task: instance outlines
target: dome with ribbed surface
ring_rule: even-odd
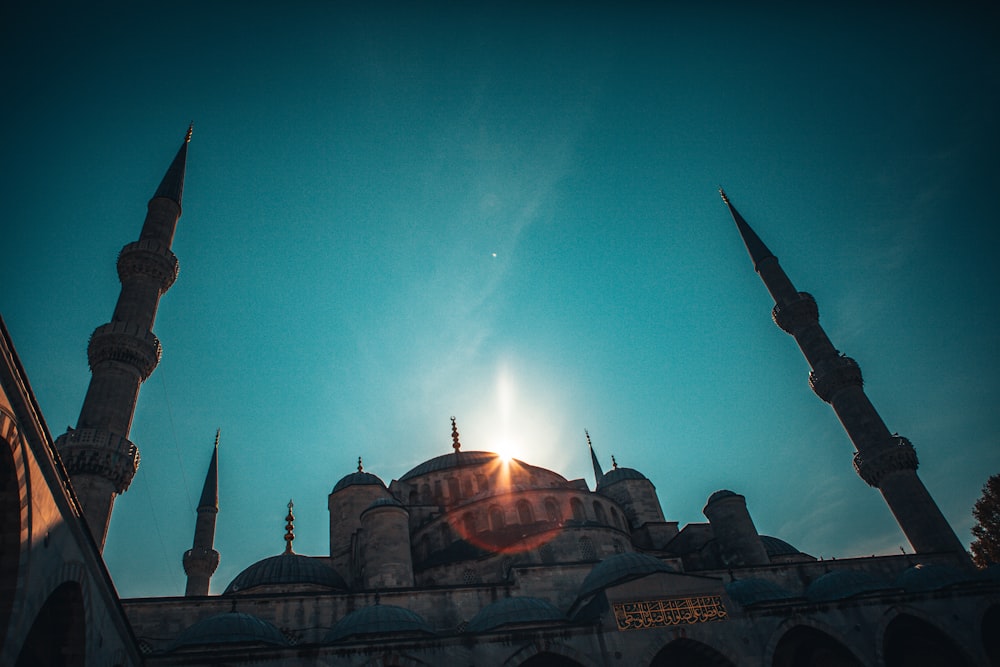
[[[333,488],[332,494],[350,486],[361,485],[378,485],[386,488],[384,483],[377,475],[362,471],[358,471],[347,475],[337,482]]]
[[[673,568],[654,557],[639,553],[629,552],[612,556],[597,564],[586,577],[580,589],[579,597],[584,597],[594,593],[604,588],[658,572],[674,572]]]
[[[876,575],[865,571],[857,570],[839,570],[822,575],[809,585],[806,591],[806,596],[809,600],[818,602],[840,600],[856,596],[865,593],[886,590],[892,587],[888,583]]]
[[[803,553],[787,542],[775,537],[764,535],[760,535],[760,539],[768,555],[772,557],[780,556],[797,555]]]
[[[347,587],[342,577],[334,570],[319,559],[292,553],[286,553],[261,560],[246,568],[228,585],[223,594],[237,593],[261,586],[282,585],[309,585],[329,589],[339,589],[346,590]]]
[[[895,581],[896,586],[904,589],[909,592],[921,592],[939,590],[958,583],[971,580],[971,578],[955,568],[947,565],[927,564],[918,564],[905,570],[898,575]]]
[[[726,585],[727,593],[741,605],[745,607],[764,602],[789,599],[795,597],[779,585],[767,580],[758,578],[748,578],[734,581]]]
[[[604,473],[603,478],[599,482],[598,487],[603,488],[615,483],[627,480],[648,480],[641,472],[631,468],[619,467]]]
[[[550,603],[543,599],[525,596],[505,598],[491,604],[480,611],[469,623],[467,627],[468,632],[486,632],[500,627],[522,623],[561,622],[565,620],[565,615]]]
[[[403,481],[426,474],[449,469],[469,466],[492,462],[498,459],[499,455],[493,452],[479,451],[458,451],[436,457],[420,464],[403,475],[399,481]]]
[[[325,643],[332,643],[355,637],[368,637],[374,635],[399,634],[416,634],[431,635],[433,631],[423,618],[414,612],[398,606],[376,604],[351,612],[338,621],[325,638]]]
[[[275,626],[255,616],[239,612],[229,612],[208,617],[197,622],[182,632],[173,645],[174,649],[217,644],[266,644],[280,646],[289,645],[288,641]]]

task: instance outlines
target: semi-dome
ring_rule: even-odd
[[[674,572],[673,568],[653,556],[634,552],[628,552],[609,557],[595,566],[584,580],[579,593],[579,597],[584,597],[594,593],[604,588],[658,572]]]
[[[896,586],[904,589],[909,592],[922,592],[939,590],[955,584],[969,580],[969,578],[956,568],[947,565],[931,564],[918,564],[905,570],[898,575],[895,581]]]
[[[324,641],[328,643],[337,642],[353,637],[365,637],[373,635],[412,633],[429,635],[434,633],[423,617],[407,609],[392,605],[384,605],[377,604],[356,610],[343,617],[329,632]]]
[[[865,593],[890,589],[890,585],[878,576],[866,571],[845,569],[830,572],[819,577],[809,585],[806,591],[806,596],[809,600],[817,602],[841,600]]]
[[[331,589],[346,589],[347,587],[342,577],[334,570],[318,559],[293,553],[284,553],[254,563],[237,575],[225,590],[223,595],[241,592],[260,586],[273,585],[311,585]]]
[[[647,480],[647,478],[640,472],[632,468],[622,467],[617,467],[605,473],[597,485],[600,487],[605,487],[615,483],[627,480]]]
[[[795,547],[782,539],[765,535],[760,535],[760,539],[769,557],[787,556],[794,555],[798,555],[802,553]]]
[[[742,606],[747,607],[758,603],[788,599],[794,596],[779,585],[767,580],[759,578],[748,578],[733,581],[726,585],[727,593]]]
[[[378,485],[385,488],[384,482],[377,475],[362,471],[357,471],[347,475],[337,482],[333,488],[332,494],[350,486],[361,485]]]
[[[384,497],[382,498],[378,498],[369,505],[362,513],[381,507],[397,507],[405,509],[402,503],[393,497]]]
[[[418,465],[403,475],[399,481],[403,481],[426,474],[454,468],[463,467],[493,462],[498,459],[499,455],[493,452],[479,451],[457,451],[433,458]]]
[[[183,631],[178,637],[173,646],[174,649],[215,644],[257,643],[281,646],[289,645],[288,640],[275,626],[253,615],[234,611],[208,617],[195,623]]]
[[[489,631],[504,626],[522,623],[561,622],[565,620],[565,615],[550,603],[540,598],[523,596],[506,598],[500,600],[489,605],[483,609],[468,623],[467,630],[474,633]]]

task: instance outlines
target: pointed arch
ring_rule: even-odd
[[[883,656],[886,667],[929,667],[946,664],[953,667],[971,667],[972,663],[958,645],[936,626],[911,614],[903,613],[893,619],[886,627],[883,639]]]
[[[773,667],[811,667],[816,664],[826,667],[863,667],[863,663],[858,659],[846,645],[826,632],[814,627],[803,625],[796,625],[782,635],[775,648],[772,663]]]
[[[680,638],[671,642],[664,647],[655,655],[650,663],[650,667],[670,667],[676,665],[684,665],[688,667],[735,667],[735,664],[724,655],[715,649],[701,642],[686,638]]]
[[[24,491],[26,487],[25,472],[20,455],[23,451],[19,445],[21,441],[14,418],[4,410],[0,410],[0,505],[0,646],[4,645],[16,595],[18,579],[21,569],[22,547],[28,539],[27,523],[29,503]]]
[[[17,660],[16,667],[30,667],[36,665],[50,665],[54,667],[84,667],[86,654],[86,626],[83,594],[80,584],[74,581],[68,581],[57,587],[42,606],[32,624]]]

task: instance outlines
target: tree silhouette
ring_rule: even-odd
[[[971,551],[973,562],[980,568],[984,568],[992,564],[1000,562],[1000,474],[995,474],[989,478],[983,489],[982,495],[973,508],[973,515],[978,523],[971,529],[975,538],[971,545]]]

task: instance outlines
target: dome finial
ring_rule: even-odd
[[[460,450],[461,445],[459,437],[459,433],[457,429],[456,418],[453,416],[451,417],[452,431],[453,448],[457,454]]]
[[[723,188],[720,186],[718,190],[723,202],[728,205],[730,204],[729,200]]]
[[[362,457],[360,456],[359,455],[358,460],[357,471],[359,472],[363,472]]]
[[[285,527],[286,531],[284,538],[286,542],[285,554],[293,554],[292,545],[294,538],[294,528],[293,524],[294,518],[292,510],[294,506],[294,502],[290,499],[287,506],[288,512],[285,519],[287,523]]]
[[[221,432],[221,428],[217,428],[217,432],[215,437],[215,441],[214,445],[216,449],[217,449],[219,445]]]
[[[613,469],[618,469],[618,465],[614,455],[612,455],[612,459]]]
[[[189,127],[187,131],[185,139],[185,143],[189,143],[191,139],[193,132],[193,120],[189,123]]]

